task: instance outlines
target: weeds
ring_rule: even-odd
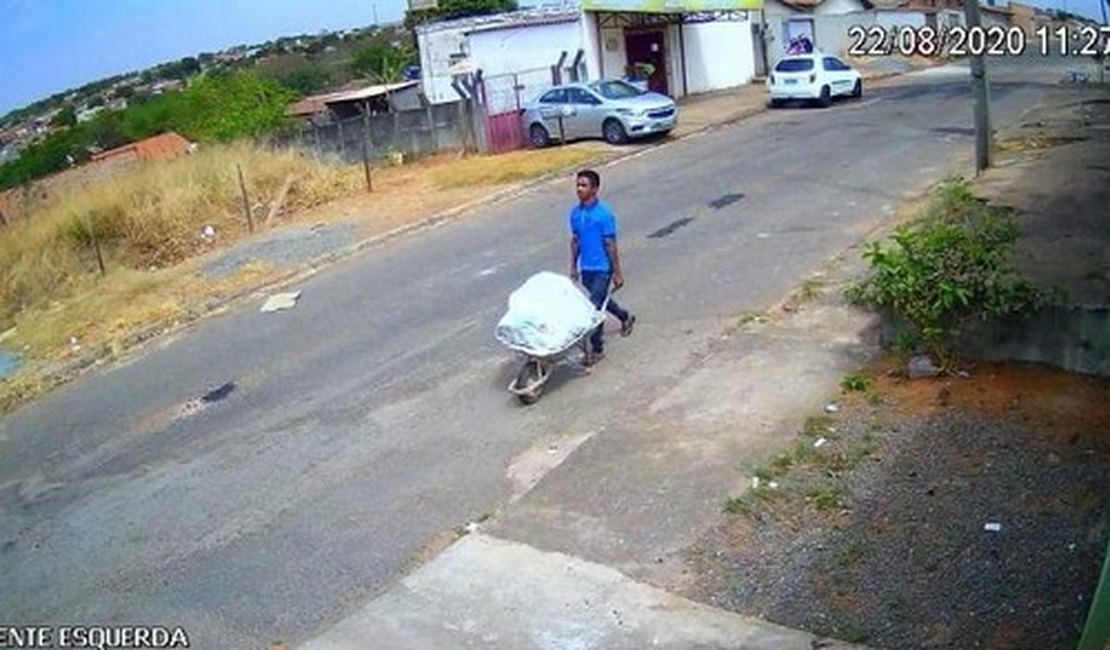
[[[1034,136],[1002,140],[996,143],[996,150],[1003,153],[1019,153],[1034,150],[1041,150],[1084,141],[1088,138],[1072,136],[1056,136],[1036,135]]]
[[[840,386],[844,392],[865,392],[869,390],[873,380],[865,374],[856,372],[847,374],[841,379]]]
[[[753,324],[763,324],[769,321],[768,317],[764,312],[754,311],[745,311],[740,317],[738,322],[742,326]]]
[[[724,504],[724,511],[729,514],[741,516],[748,516],[751,512],[751,506],[741,497],[734,497],[726,500]]]
[[[974,196],[967,182],[956,180],[942,185],[921,219],[896,230],[888,247],[877,241],[869,243],[863,255],[870,264],[872,275],[847,293],[852,300],[878,309],[907,325],[911,335],[945,366],[950,366],[949,343],[967,322],[976,319],[1026,313],[1047,304],[1051,297],[1022,278],[1012,263],[1011,256],[1018,234],[1016,222],[1010,211],[990,207]]]
[[[845,498],[841,489],[834,486],[825,486],[808,491],[806,498],[820,511],[828,511],[841,509],[845,503]]]
[[[813,438],[826,437],[831,433],[833,420],[827,416],[809,416],[806,420],[803,426],[802,435],[808,438]]]
[[[808,302],[813,300],[820,296],[822,290],[825,285],[825,280],[819,277],[811,277],[803,281],[796,293],[796,297],[799,302]]]
[[[822,466],[826,473],[832,476],[841,476],[856,469],[863,461],[873,456],[877,451],[874,444],[864,443],[844,451],[840,451],[826,455]]]
[[[597,158],[599,150],[586,146],[576,146],[541,150],[524,150],[493,156],[473,156],[466,159],[466,165],[446,165],[433,170],[430,175],[433,184],[440,189],[448,189],[475,186],[492,186],[525,180],[584,163]]]
[[[853,623],[849,622],[844,625],[838,636],[846,642],[850,643],[859,644],[865,643],[871,638],[872,633],[860,627]]]
[[[6,272],[0,280],[0,329],[12,325],[18,313],[57,301],[101,291],[102,285],[95,280],[96,266],[91,244],[94,236],[101,246],[108,271],[125,270],[144,271],[167,268],[213,247],[210,241],[199,235],[202,226],[211,225],[225,244],[246,233],[247,228],[234,167],[240,163],[247,174],[248,191],[255,201],[256,221],[266,215],[265,205],[290,175],[298,180],[286,203],[286,209],[294,210],[322,203],[357,190],[360,179],[356,169],[327,166],[291,152],[276,152],[245,145],[207,148],[192,156],[134,167],[94,186],[63,194],[0,233],[0,265]]]
[[[787,474],[791,469],[811,464],[820,458],[820,454],[814,447],[812,442],[808,440],[799,440],[791,449],[776,456],[772,459],[769,469],[761,468],[755,474],[763,480],[773,480]]]

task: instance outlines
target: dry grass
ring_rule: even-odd
[[[257,263],[248,265],[229,277],[218,281],[201,279],[184,267],[156,271],[114,270],[105,277],[87,276],[76,289],[80,299],[53,302],[27,309],[18,315],[10,340],[25,357],[46,361],[60,361],[93,348],[117,353],[126,347],[129,337],[139,329],[154,326],[173,326],[190,319],[203,311],[205,299],[210,296],[230,294],[244,287],[255,285],[275,271],[268,265]]]
[[[366,194],[362,165],[334,167],[292,152],[278,152],[242,145],[207,149],[187,157],[121,172],[102,184],[73,191],[48,204],[41,204],[24,220],[0,232],[0,332],[7,330],[3,346],[19,354],[27,363],[17,374],[0,381],[0,413],[16,407],[65,379],[55,372],[82,355],[115,356],[134,342],[136,332],[188,322],[207,311],[210,300],[264,284],[282,271],[261,263],[250,265],[229,279],[214,282],[196,276],[191,259],[233,245],[248,235],[235,165],[243,169],[257,231],[274,225],[262,223],[286,180],[295,178],[278,221],[284,223],[354,219],[362,223],[364,235],[378,234],[477,199],[497,187],[599,160],[607,149],[593,142],[541,151],[520,151],[498,156],[436,155],[407,165],[374,169],[374,193]],[[100,276],[92,243],[93,232],[103,251],[108,273]],[[214,227],[218,236],[208,241],[199,234],[206,224]]]
[[[1020,153],[1030,151],[1043,150],[1083,141],[1087,138],[1079,137],[1036,135],[1029,136],[1006,139],[996,142],[996,150],[1001,153]]]
[[[108,270],[167,268],[212,247],[199,233],[203,225],[212,225],[220,235],[221,243],[226,245],[248,233],[235,165],[243,167],[254,220],[264,220],[271,202],[288,176],[298,179],[286,202],[286,210],[302,209],[357,190],[361,181],[358,169],[330,167],[291,152],[274,152],[244,145],[208,149],[195,155],[127,170],[99,184],[68,193],[10,228],[0,231],[0,265],[7,270],[0,284],[0,329],[12,325],[17,314],[40,310],[50,303],[80,295],[84,298],[97,267],[93,246],[94,234],[104,253]],[[143,280],[138,287],[150,287],[151,280]]]
[[[582,143],[565,147],[541,150],[522,150],[495,156],[473,156],[457,162],[436,167],[430,174],[433,185],[441,190],[471,186],[490,186],[522,181],[597,159],[604,149],[592,143]]]

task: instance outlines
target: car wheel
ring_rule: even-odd
[[[616,145],[625,143],[628,139],[627,134],[621,122],[612,118],[605,121],[602,128],[602,133],[604,138],[608,143]]]
[[[545,127],[539,124],[535,124],[530,127],[529,133],[531,145],[535,148],[544,148],[550,144],[550,136]]]
[[[863,91],[862,80],[857,79],[854,85],[851,95],[852,97],[857,99],[861,97]]]
[[[829,86],[826,85],[822,87],[820,95],[818,100],[818,104],[823,108],[829,107],[832,103],[831,91]]]
[[[785,103],[783,99],[770,99],[770,107],[777,109],[783,107]]]

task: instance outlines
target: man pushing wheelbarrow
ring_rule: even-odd
[[[636,318],[610,298],[610,289],[619,290],[624,284],[617,242],[616,218],[609,206],[598,198],[600,187],[600,175],[594,170],[583,170],[576,175],[576,191],[579,202],[571,210],[568,220],[571,252],[570,276],[575,282],[580,279],[592,302],[598,309],[607,311],[621,322],[621,334],[626,337],[632,333]],[[585,361],[585,366],[592,366],[604,357],[604,322],[596,328],[590,339],[590,348]]]
[[[604,357],[604,324],[607,312],[620,320],[622,336],[631,335],[636,318],[612,300],[611,294],[624,285],[617,245],[616,219],[609,207],[597,197],[600,184],[599,174],[592,170],[583,170],[576,175],[576,189],[579,201],[572,209],[568,218],[571,252],[570,278],[546,272],[536,274],[510,296],[509,309],[494,331],[498,340],[525,357],[525,362],[508,388],[523,404],[531,404],[538,400],[556,363],[573,348],[582,347],[584,367],[590,368]],[[582,290],[574,284],[581,280]]]

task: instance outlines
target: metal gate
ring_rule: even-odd
[[[546,67],[482,78],[481,87],[481,101],[484,107],[487,152],[495,154],[520,149],[527,144],[522,116],[522,107],[555,82],[552,68]]]

